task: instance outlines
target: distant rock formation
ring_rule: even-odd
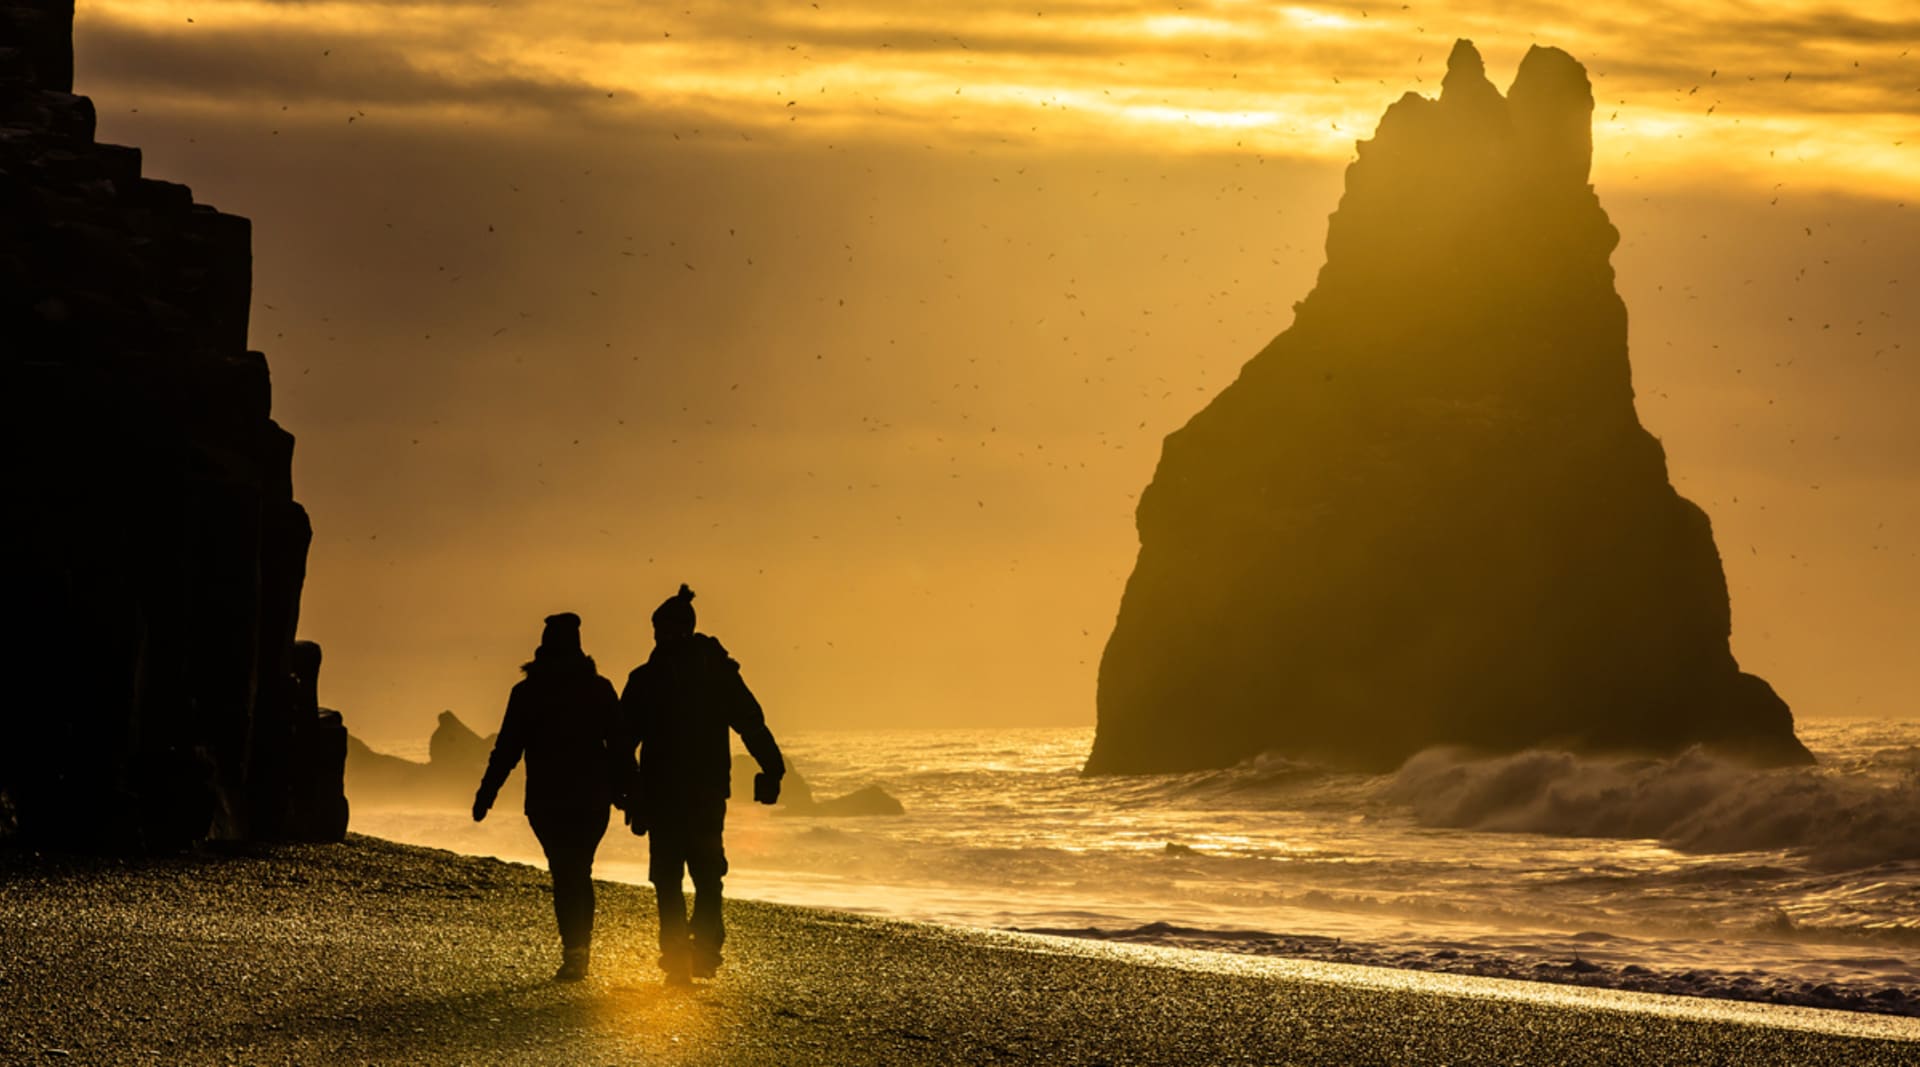
[[[789,804],[782,800],[780,813],[820,818],[834,818],[905,815],[904,804],[876,784],[870,784],[847,794],[806,805]]]
[[[450,710],[444,710],[438,718],[436,728],[429,740],[429,758],[431,766],[451,769],[475,767],[483,769],[491,753],[495,735],[491,734],[483,737],[466,725]],[[479,780],[477,771],[470,785],[478,786]]]
[[[346,792],[363,806],[396,806],[467,809],[481,779],[496,735],[480,736],[450,711],[443,711],[429,743],[429,761],[423,763],[376,751],[356,737],[347,740]],[[807,780],[789,763],[777,809],[783,814],[834,817],[904,814],[903,805],[875,784],[840,797],[817,801]],[[749,755],[735,754],[731,769],[731,788],[737,804],[751,799],[758,765]],[[524,788],[522,773],[511,774],[495,806],[517,811]]]
[[[1221,767],[1269,750],[1382,769],[1430,745],[1669,752],[1699,743],[1763,763],[1809,762],[1786,706],[1763,680],[1740,672],[1730,652],[1728,591],[1706,515],[1670,487],[1661,445],[1638,424],[1628,363],[1626,318],[1608,259],[1619,238],[1589,184],[1591,92],[1584,68],[1559,49],[1533,47],[1503,99],[1468,41],[1455,46],[1438,100],[1409,94],[1391,106],[1346,173],[1346,192],[1328,227],[1326,264],[1291,326],[1244,366],[1240,377],[1167,441],[1137,512],[1141,550],[1101,663],[1091,772],[1156,772]]]
[[[4,395],[6,523],[7,703],[0,729],[0,824],[47,843],[121,849],[174,848],[213,832],[228,838],[274,838],[297,819],[290,772],[303,731],[291,660],[311,526],[291,490],[292,437],[271,420],[268,363],[247,347],[252,265],[249,222],[195,203],[184,186],[142,177],[140,150],[96,143],[93,103],[73,93],[72,0],[0,0],[0,395]]]
[[[360,738],[348,733],[345,775],[345,788],[350,800],[362,807],[401,804],[420,804],[428,800],[427,793],[433,792],[432,806],[459,807],[459,798],[427,787],[438,784],[437,779],[428,778],[429,764],[377,751]],[[475,787],[479,779],[476,771]]]
[[[904,805],[877,784],[871,784],[847,794],[822,800],[815,796],[810,783],[795,770],[790,761],[776,809],[779,814],[830,818],[901,815],[905,813]],[[734,797],[750,798],[753,794],[753,780],[759,767],[750,755],[736,754],[733,760],[731,771],[731,786]]]
[[[346,777],[347,792],[356,802],[370,806],[469,807],[480,782],[496,735],[479,736],[450,710],[441,712],[429,741],[429,761],[423,763],[375,751],[358,738],[349,738]],[[517,811],[524,786],[521,774],[512,776],[496,804]]]

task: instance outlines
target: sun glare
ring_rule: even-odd
[[[1180,124],[1206,128],[1244,129],[1272,126],[1279,122],[1279,116],[1271,112],[1256,112],[1240,111],[1234,112],[1185,109],[1163,106],[1128,106],[1117,109],[1117,113],[1128,120],[1145,123]]]
[[[1252,36],[1252,31],[1243,25],[1225,19],[1179,15],[1148,16],[1141,23],[1148,34],[1158,37],[1239,37]]]
[[[1324,10],[1300,7],[1289,7],[1283,12],[1287,19],[1297,25],[1314,29],[1341,30],[1353,29],[1358,25],[1357,21],[1347,16]]]

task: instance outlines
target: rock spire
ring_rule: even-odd
[[[1268,750],[1384,769],[1429,745],[1667,752],[1698,744],[1763,762],[1807,762],[1788,709],[1763,680],[1740,671],[1729,651],[1730,600],[1707,516],[1670,486],[1662,447],[1636,419],[1623,307],[1608,259],[1619,238],[1588,182],[1592,96],[1584,68],[1560,49],[1532,48],[1504,97],[1488,80],[1478,51],[1461,40],[1436,100],[1409,93],[1390,107],[1347,171],[1344,196],[1328,224],[1325,265],[1290,327],[1245,365],[1238,379],[1168,439],[1136,512],[1141,548],[1099,670],[1099,721],[1089,772],[1148,772],[1220,767]]]

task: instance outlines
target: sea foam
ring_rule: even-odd
[[[1855,868],[1920,857],[1920,771],[1893,758],[1842,771],[1822,767],[1755,769],[1693,751],[1668,759],[1599,758],[1552,751],[1529,751],[1507,756],[1477,757],[1452,749],[1432,749],[1414,756],[1384,783],[1387,798],[1406,805],[1424,825],[1498,832],[1522,832],[1581,837],[1649,838],[1672,848],[1694,853],[1789,850],[1824,868]]]

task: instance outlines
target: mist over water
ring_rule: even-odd
[[[1670,759],[1602,759],[1539,751],[1488,759],[1431,749],[1389,775],[1356,775],[1267,756],[1221,772],[1084,778],[1079,772],[1092,730],[830,732],[782,738],[793,763],[823,797],[878,783],[905,803],[906,816],[839,819],[796,817],[737,801],[729,810],[730,892],[745,897],[943,922],[1259,951],[1355,951],[1355,959],[1425,967],[1469,953],[1501,960],[1580,960],[1723,980],[1875,991],[1920,987],[1914,956],[1920,937],[1920,722],[1846,721],[1805,724],[1800,731],[1820,766],[1754,771],[1693,753]],[[501,810],[478,826],[462,811],[382,810],[356,798],[355,829],[385,837],[539,863],[539,850],[519,813]],[[600,852],[598,876],[644,882],[645,844],[615,824]]]

